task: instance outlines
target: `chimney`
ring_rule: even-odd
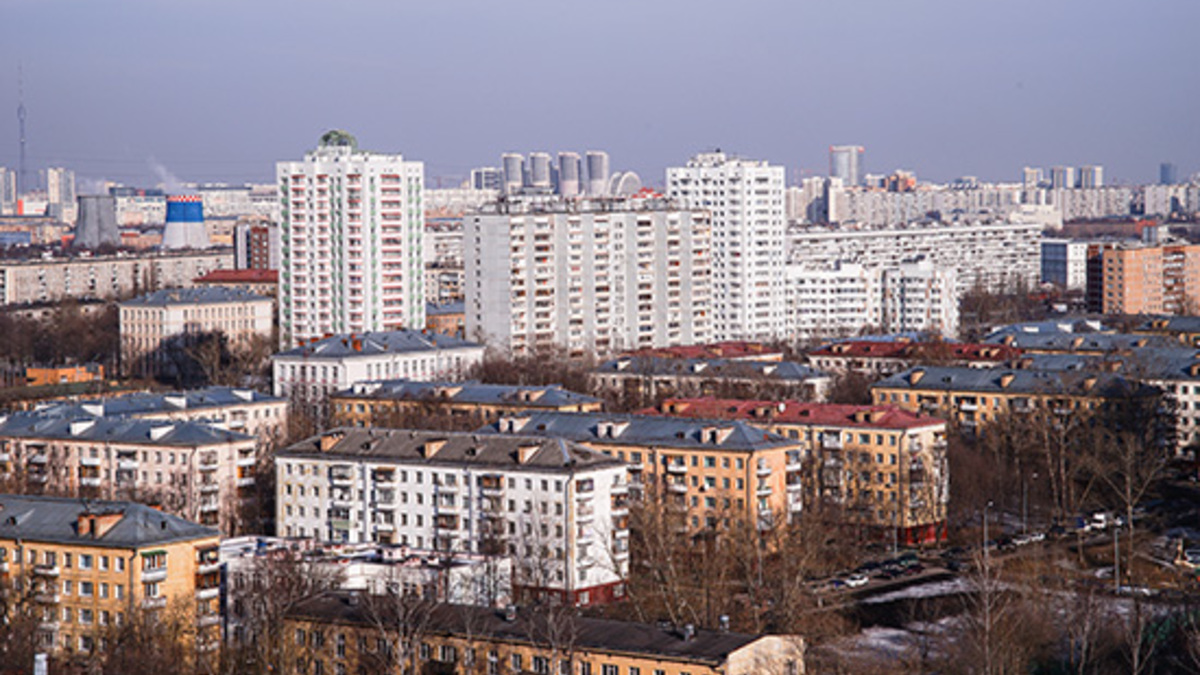
[[[504,621],[510,623],[515,622],[517,618],[517,609],[515,605],[508,604],[504,607],[503,614]]]
[[[688,623],[683,628],[683,641],[691,641],[695,636],[696,630],[694,624]]]
[[[718,618],[719,630],[724,633],[729,632],[730,628],[730,616],[722,614]]]

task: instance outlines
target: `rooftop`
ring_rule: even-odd
[[[262,403],[282,403],[285,399],[263,394],[253,390],[214,386],[203,389],[169,392],[137,392],[106,398],[97,398],[84,401],[55,401],[39,407],[36,411],[46,416],[71,418],[132,416],[161,412],[188,410],[199,410]]]
[[[217,286],[208,286],[183,289],[164,289],[119,303],[122,307],[191,305],[262,301],[271,302],[269,298],[240,289]]]
[[[278,282],[278,270],[268,269],[220,269],[211,271],[204,275],[193,280],[196,283],[242,283],[273,284]]]
[[[426,303],[426,316],[432,316],[463,314],[465,311],[465,301],[457,301],[442,304],[430,303]]]
[[[568,440],[530,436],[502,436],[456,432],[371,428],[338,428],[299,442],[279,452],[278,457],[397,461],[438,465],[470,465],[477,468],[518,469],[528,468],[545,471],[568,471],[624,465],[620,461]]]
[[[135,549],[174,542],[219,537],[219,532],[138,503],[67,498],[0,495],[0,539],[91,546]],[[111,528],[94,535],[80,532],[80,517],[89,515],[110,516],[117,514],[121,517]]]
[[[735,360],[742,359],[778,361],[782,359],[782,351],[762,343],[745,341],[726,341],[711,344],[699,345],[688,345],[669,347],[641,349],[625,354],[626,357],[648,357],[694,359],[720,359]]]
[[[1027,351],[1037,350],[1044,351],[1077,352],[1112,352],[1150,347],[1166,348],[1179,346],[1178,341],[1167,336],[1138,334],[1107,334],[1099,333],[1089,334],[1067,333],[1009,333],[1009,334],[989,336],[985,341],[992,344],[1001,344]]]
[[[805,365],[790,361],[735,360],[719,359],[645,357],[639,356],[626,356],[610,360],[600,365],[595,372],[599,374],[611,374],[624,373],[646,375],[665,375],[685,377],[726,378],[766,378],[770,380],[787,380],[800,381],[829,377],[824,373]]]
[[[526,434],[563,438],[582,443],[600,441],[605,444],[749,451],[794,446],[796,441],[768,432],[739,420],[674,418],[657,415],[617,414],[610,413],[532,412],[503,417],[496,422],[481,429],[479,433],[502,434]]]
[[[1155,395],[1158,389],[1111,373],[1011,369],[1007,368],[982,368],[929,366],[912,368],[872,384],[872,389],[902,389],[1016,394],[1081,396],[1111,398]]]
[[[593,651],[605,651],[720,664],[733,652],[755,641],[756,636],[737,633],[698,629],[690,639],[685,639],[680,630],[648,624],[586,617],[572,617],[575,627],[573,642],[574,648]],[[427,627],[434,634],[467,635],[515,643],[541,644],[545,630],[531,613],[519,612],[514,621],[506,621],[502,613],[488,608],[445,604],[434,606],[430,613]],[[301,603],[286,616],[291,619],[305,619],[371,627],[377,625],[373,619],[369,600],[355,599],[346,592],[330,592]]]
[[[397,353],[466,348],[483,348],[479,344],[456,337],[428,331],[398,330],[334,335],[275,354],[272,359],[292,357],[309,358],[336,358],[383,355]]]
[[[474,381],[464,382],[423,382],[400,379],[357,382],[349,389],[339,392],[334,396],[388,400],[441,401],[487,405],[502,405],[517,404],[523,407],[540,407],[555,408],[571,405],[601,404],[601,399],[563,389],[560,385],[533,386],[517,385],[483,384]]]
[[[706,398],[675,398],[664,400],[660,407],[639,411],[640,414],[719,419],[744,419],[752,422],[787,423],[872,429],[910,429],[946,425],[943,420],[908,412],[895,406],[879,405],[850,405],[793,401],[741,400]]]
[[[103,443],[119,443],[140,445],[196,447],[254,440],[251,436],[218,428],[209,424],[193,421],[174,421],[127,418],[72,418],[39,412],[28,412],[0,418],[0,438],[57,439]]]

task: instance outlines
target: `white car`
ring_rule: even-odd
[[[847,578],[846,583],[847,587],[854,588],[865,586],[869,581],[868,577],[862,574],[854,574]]]

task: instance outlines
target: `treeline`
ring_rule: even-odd
[[[117,363],[120,348],[119,333],[119,312],[116,304],[108,304],[98,311],[86,311],[76,302],[65,302],[58,305],[41,318],[32,318],[14,310],[0,311],[0,362],[11,366],[56,365],[97,362],[112,370]]]

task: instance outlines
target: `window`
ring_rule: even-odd
[[[514,672],[520,672],[522,668],[522,663],[523,659],[521,654],[512,654],[510,658],[510,662],[511,668]]]
[[[442,645],[439,650],[439,661],[447,663],[453,663],[457,661],[457,649],[451,645]]]
[[[419,658],[423,661],[428,661],[431,657],[431,646],[427,643],[421,643],[419,647]]]
[[[540,656],[532,656],[532,666],[533,672],[542,675],[549,675],[550,671],[549,662],[547,658]]]
[[[85,570],[89,570],[93,568],[93,556],[89,554],[79,554],[79,568]]]
[[[619,667],[615,665],[608,664],[604,664],[601,669],[602,671],[602,675],[619,675]]]
[[[81,581],[79,584],[79,596],[89,597],[94,594],[94,586],[93,582],[85,581]]]

